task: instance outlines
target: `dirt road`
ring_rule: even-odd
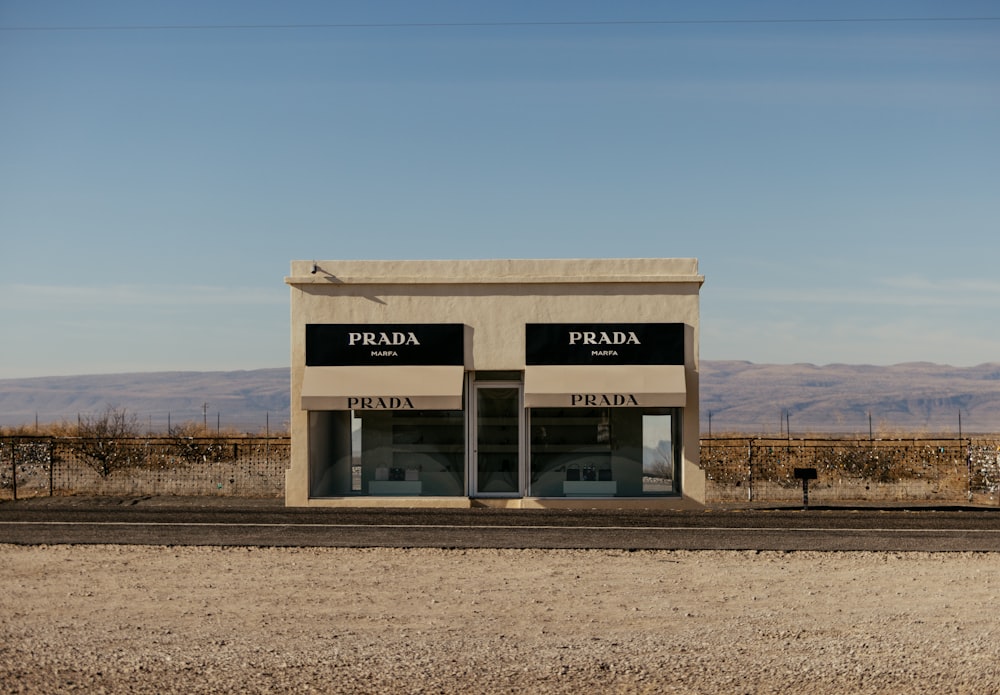
[[[996,609],[1000,579],[1000,554],[516,550],[282,549],[124,546],[0,547],[0,691],[18,693],[101,692],[158,693],[263,692],[416,693],[577,693],[586,692],[781,693],[811,690],[818,693],[979,693],[1000,691],[1000,644]]]

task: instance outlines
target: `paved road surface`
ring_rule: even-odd
[[[237,500],[218,498],[40,498],[0,504],[0,543],[37,544],[117,544],[269,546],[567,548],[666,549],[950,551],[1000,551],[1000,510],[975,508],[873,509],[708,509],[695,511],[517,510],[420,510],[284,509],[280,500]]]

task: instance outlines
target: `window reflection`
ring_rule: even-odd
[[[464,415],[462,411],[423,410],[418,411],[310,411],[310,496],[315,497],[358,495],[451,496],[465,494]]]
[[[645,495],[672,494],[676,492],[677,408],[535,408],[530,411],[531,473],[530,495],[539,497],[586,496],[604,497],[611,496],[632,497]]]

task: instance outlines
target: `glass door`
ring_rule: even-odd
[[[518,497],[523,495],[523,450],[521,445],[523,426],[522,388],[520,383],[484,382],[475,384],[475,405],[472,455],[473,491],[476,496]]]

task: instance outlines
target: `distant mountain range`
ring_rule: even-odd
[[[290,380],[288,367],[245,371],[203,372],[158,372],[33,378],[0,380],[0,425],[18,425],[64,421],[76,421],[78,415],[97,415],[109,405],[126,409],[136,415],[140,426],[153,432],[165,431],[169,423],[193,422],[255,434],[259,431],[285,429],[289,420]]]
[[[960,424],[964,433],[1000,433],[1000,362],[964,368],[922,362],[882,366],[834,364],[821,366],[809,364],[777,365],[756,364],[740,361],[702,361],[700,384],[702,431],[707,432],[710,412],[712,433],[737,432],[776,434],[791,432],[792,436],[803,436],[809,433],[869,433],[869,427],[874,434],[958,434]]]
[[[771,365],[737,361],[701,361],[701,427],[703,434],[745,433],[786,434],[788,430],[796,437],[814,433],[868,433],[870,424],[875,434],[957,434],[960,422],[964,433],[1000,433],[1000,362],[964,368],[927,363],[911,363],[888,366],[854,365]],[[289,416],[290,382],[288,367],[245,371],[209,372],[166,372],[33,378],[0,380],[0,425],[25,425],[76,420],[78,415],[95,415],[111,404],[135,414],[141,427],[154,431],[165,431],[167,423],[196,422],[225,429],[254,433],[286,429]]]

